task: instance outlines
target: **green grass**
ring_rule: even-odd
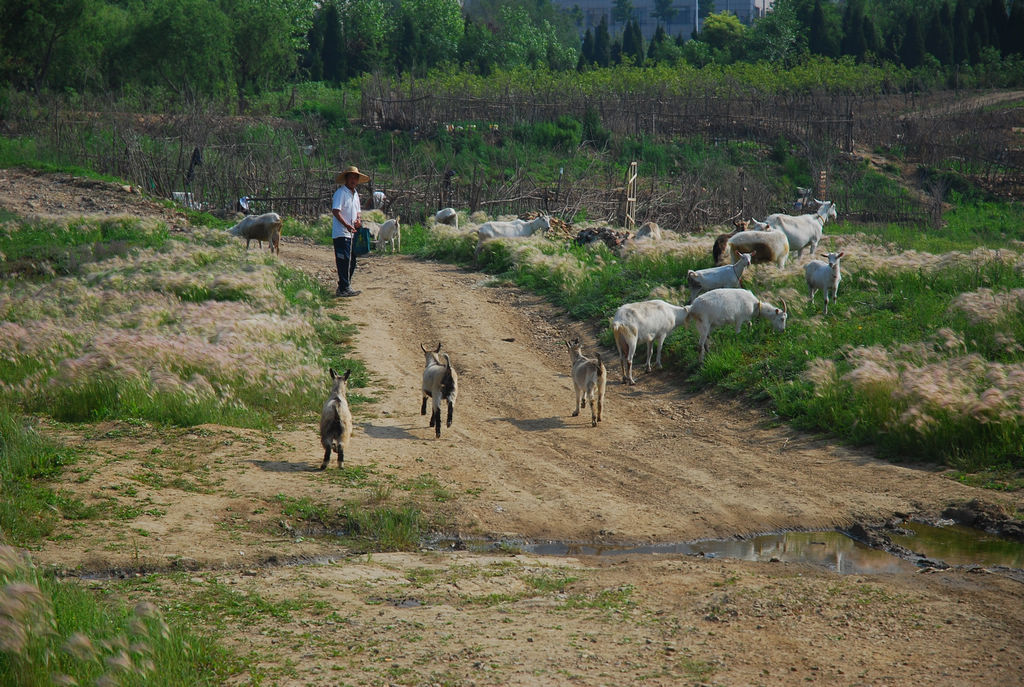
[[[365,504],[347,503],[337,507],[318,502],[308,497],[296,498],[278,494],[274,499],[280,504],[283,514],[295,520],[310,523],[334,532],[354,551],[408,551],[417,550],[421,539],[427,531],[427,525],[420,510],[412,505],[394,507],[386,505],[370,506]]]
[[[0,228],[0,254],[6,258],[0,262],[0,279],[16,276],[33,277],[75,274],[85,264],[117,256],[122,257],[137,248],[160,248],[168,241],[169,234],[166,226],[160,223],[144,224],[135,219],[117,218],[104,220],[86,219],[58,223],[42,220],[29,220],[13,219]]]
[[[75,461],[75,451],[43,437],[32,427],[28,419],[12,411],[6,403],[0,402],[0,475],[3,479],[2,497],[0,497],[0,542],[23,545],[32,544],[50,535],[60,518],[72,520],[96,517],[99,511],[63,491],[53,489],[50,481],[59,476],[64,467]]]
[[[627,611],[637,605],[632,596],[635,589],[631,584],[613,589],[605,589],[593,594],[571,594],[558,608],[566,610],[578,609],[591,609],[605,611]]]
[[[139,604],[133,610],[117,602],[103,603],[72,582],[62,582],[43,574],[19,557],[13,549],[3,548],[0,552],[0,595],[10,623],[4,636],[14,641],[0,644],[0,686],[39,687],[57,684],[114,684],[133,686],[219,685],[242,673],[245,667],[236,656],[208,637],[202,636],[178,623],[168,625],[159,611],[150,604]]]

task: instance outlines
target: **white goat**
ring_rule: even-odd
[[[809,298],[812,303],[815,291],[821,290],[824,298],[824,313],[827,314],[830,297],[833,302],[837,301],[839,284],[841,280],[840,260],[845,253],[830,252],[826,256],[828,263],[817,260],[812,260],[805,267],[805,277],[809,292]]]
[[[786,234],[777,231],[747,230],[736,234],[730,238],[726,244],[733,262],[739,259],[739,255],[743,253],[750,253],[752,257],[751,264],[775,263],[780,269],[784,268],[789,255],[790,250]]]
[[[607,378],[607,371],[599,352],[596,360],[585,357],[582,351],[582,345],[578,338],[570,342],[565,342],[571,360],[571,373],[575,394],[576,404],[572,417],[579,416],[581,407],[586,407],[588,400],[591,408],[592,426],[596,426],[601,421]]]
[[[541,216],[529,221],[517,219],[509,221],[490,221],[483,224],[477,229],[478,243],[474,256],[478,256],[484,242],[496,238],[509,238],[530,236],[537,231],[546,231],[550,229],[550,218],[546,216]]]
[[[699,364],[703,362],[709,347],[708,340],[711,331],[727,324],[734,324],[738,334],[744,323],[751,323],[754,318],[760,316],[771,322],[775,329],[780,332],[785,330],[789,310],[783,300],[783,310],[760,300],[747,289],[726,288],[707,292],[696,298],[690,306],[686,319],[687,324],[692,323],[699,336]]]
[[[741,253],[738,260],[734,264],[696,270],[690,270],[687,275],[687,282],[690,293],[690,303],[702,293],[721,288],[733,288],[742,286],[742,275],[746,267],[751,264],[752,257],[751,253]]]
[[[812,214],[796,215],[797,216],[778,213],[770,215],[765,220],[772,228],[783,232],[788,239],[790,252],[796,251],[797,259],[801,257],[805,248],[809,248],[812,255],[823,235],[823,227],[829,218],[837,218],[834,201],[814,201],[821,203],[816,212]]]
[[[271,252],[279,254],[282,223],[282,218],[276,213],[272,212],[256,216],[247,216],[228,230],[232,235],[241,237],[246,239],[246,249],[248,250],[251,240],[257,240],[261,249],[263,240],[268,241]]]
[[[379,250],[383,250],[384,244],[390,244],[391,252],[401,252],[401,238],[400,217],[395,217],[381,224],[376,235],[376,241]]]
[[[425,355],[425,366],[422,376],[422,390],[421,415],[426,415],[427,398],[431,398],[433,405],[429,426],[435,428],[435,435],[438,439],[441,434],[441,401],[447,401],[447,417],[446,426],[450,427],[453,420],[453,409],[457,394],[457,376],[447,353],[441,354],[441,342],[434,351],[427,350],[421,343],[420,346]],[[440,355],[444,356],[445,362],[441,362]]]
[[[662,300],[654,300],[625,304],[618,308],[611,321],[615,342],[619,355],[624,384],[636,384],[632,371],[634,356],[640,341],[647,341],[647,353],[645,371],[650,372],[653,343],[657,340],[657,367],[662,368],[661,356],[664,340],[677,327],[685,321],[689,306],[674,306]]]
[[[345,374],[340,376],[331,367],[330,374],[332,381],[332,387],[322,410],[320,429],[321,444],[325,451],[320,470],[325,470],[329,463],[332,448],[336,451],[339,468],[343,466],[344,454],[347,449],[352,432],[353,420],[347,401],[347,383],[352,370],[346,370]]]
[[[435,214],[435,221],[438,223],[453,226],[458,230],[458,212],[453,208],[448,207],[440,210]]]

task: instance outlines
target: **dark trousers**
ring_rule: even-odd
[[[353,249],[353,238],[338,237],[333,239],[333,243],[336,261],[336,265],[338,274],[338,290],[344,291],[350,288],[351,279],[356,267],[356,255]]]

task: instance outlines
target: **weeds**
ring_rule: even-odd
[[[46,482],[60,474],[63,468],[75,460],[75,452],[42,437],[30,426],[26,419],[12,412],[5,403],[0,402],[0,473],[3,477],[3,497],[0,501],[0,541],[5,543],[24,544],[36,541],[50,535],[58,518],[81,519],[96,516],[96,511],[65,492],[53,490]]]
[[[140,603],[132,610],[118,606],[105,606],[71,583],[57,581],[40,573],[27,559],[10,547],[0,547],[0,673],[0,685],[23,686],[66,684],[176,685],[217,685],[243,671],[241,662],[214,642],[167,623],[158,609],[147,602]]]
[[[362,364],[348,358],[351,328],[323,314],[321,307],[328,299],[318,283],[270,258],[251,259],[236,244],[223,244],[219,233],[196,231],[190,244],[167,240],[165,228],[150,229],[133,219],[88,228],[28,223],[26,231],[8,232],[7,250],[31,252],[36,235],[54,234],[72,248],[82,236],[128,242],[133,248],[89,264],[52,263],[62,265],[41,287],[22,282],[13,282],[0,306],[0,388],[27,412],[45,412],[58,419],[76,422],[115,419],[143,419],[158,423],[189,426],[210,422],[247,427],[267,427],[276,419],[306,412],[322,403],[324,372],[330,365],[354,369],[353,387],[364,386],[368,378]]]

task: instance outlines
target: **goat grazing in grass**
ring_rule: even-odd
[[[633,359],[640,341],[647,341],[647,354],[645,371],[650,372],[653,346],[657,341],[657,367],[662,368],[661,354],[665,338],[677,327],[685,322],[689,306],[676,306],[658,299],[640,302],[624,304],[615,312],[611,322],[615,342],[619,355],[624,384],[636,384],[633,374]]]
[[[685,318],[686,325],[692,323],[699,336],[699,363],[703,363],[706,354],[709,348],[708,338],[712,330],[730,324],[734,325],[737,333],[741,331],[742,325],[758,317],[766,318],[778,332],[785,331],[788,314],[788,308],[783,300],[783,310],[761,300],[747,289],[727,288],[710,291],[702,294],[693,301]]]
[[[700,270],[689,270],[687,277],[687,284],[689,288],[691,302],[702,293],[720,288],[737,288],[742,286],[742,276],[745,268],[751,264],[752,255],[748,253],[741,253],[738,260],[734,264],[708,268]]]
[[[256,216],[247,216],[227,231],[233,235],[246,239],[246,247],[247,251],[252,240],[257,240],[261,249],[263,241],[267,241],[272,253],[280,254],[280,245],[282,225],[282,218],[276,213],[272,212]]]
[[[473,260],[477,260],[482,247],[485,242],[497,238],[514,238],[530,236],[536,232],[546,232],[551,228],[550,216],[541,216],[528,221],[516,219],[508,221],[499,221],[495,220],[484,223],[477,228],[478,243]]]
[[[329,464],[332,448],[336,451],[339,468],[343,466],[344,454],[347,449],[353,426],[353,419],[347,401],[347,383],[352,370],[348,370],[342,375],[338,375],[331,367],[329,371],[332,382],[332,388],[322,410],[320,430],[321,443],[325,451],[320,470],[324,470]]]
[[[805,267],[805,278],[809,292],[809,297],[812,303],[815,291],[822,290],[824,299],[824,312],[827,316],[830,297],[833,302],[837,301],[839,284],[841,280],[841,274],[840,261],[845,252],[832,252],[825,255],[828,263],[818,260],[812,260]]]
[[[571,375],[575,392],[576,404],[572,417],[579,416],[581,407],[585,407],[589,400],[591,410],[592,427],[601,421],[607,378],[607,370],[598,352],[596,360],[585,357],[582,351],[582,345],[578,338],[570,342],[564,342],[569,353],[571,364]]]
[[[446,426],[451,427],[453,419],[453,410],[457,394],[457,376],[447,353],[441,354],[441,342],[432,352],[420,344],[421,349],[425,355],[425,366],[422,376],[422,392],[421,415],[426,415],[426,406],[428,398],[432,399],[433,407],[429,426],[435,428],[435,435],[438,439],[441,434],[441,401],[447,401],[447,417]],[[439,358],[444,355],[444,362]]]
[[[784,233],[780,231],[766,230],[748,230],[733,235],[727,242],[726,248],[730,254],[733,262],[739,259],[740,253],[750,253],[752,257],[751,264],[775,263],[778,268],[784,268],[790,252],[789,242]]]

